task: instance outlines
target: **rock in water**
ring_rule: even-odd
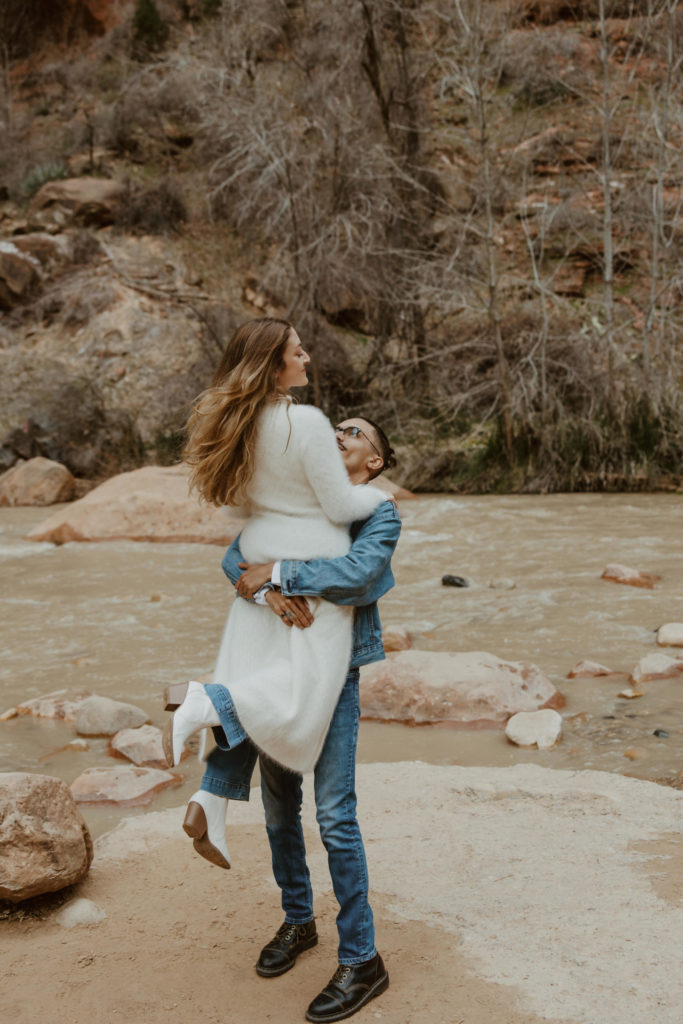
[[[683,647],[683,623],[667,623],[660,627],[657,634],[657,643],[661,646],[666,646]]]
[[[17,714],[30,714],[36,717],[68,721],[75,721],[78,710],[85,701],[92,696],[90,691],[75,691],[63,689],[20,703],[17,708]]]
[[[550,749],[556,744],[561,735],[562,729],[562,716],[551,708],[532,712],[523,712],[515,714],[508,720],[505,730],[506,735],[509,740],[519,746],[528,747],[536,746],[540,749]]]
[[[83,701],[76,714],[76,731],[81,735],[113,735],[123,729],[135,728],[144,724],[148,721],[148,716],[143,710],[134,705],[99,696],[93,696]]]
[[[0,506],[45,506],[69,501],[73,498],[76,484],[75,478],[67,468],[58,462],[38,456],[16,465],[0,476]]]
[[[654,653],[642,657],[631,673],[631,679],[634,684],[640,684],[675,677],[683,674],[683,657],[674,658],[662,653]]]
[[[654,574],[648,573],[620,564],[614,563],[607,565],[600,578],[613,582],[638,587],[650,589],[654,589],[661,580],[660,576]]]
[[[448,722],[468,727],[487,726],[502,726],[512,713],[548,707],[563,707],[564,698],[540,669],[532,664],[505,661],[485,652],[432,652],[411,650],[390,654],[386,660],[361,669],[361,712],[364,717],[417,723]]]
[[[614,671],[599,663],[591,661],[580,661],[568,672],[568,678],[590,678],[611,675]]]
[[[464,577],[456,575],[447,574],[442,577],[442,584],[446,586],[451,586],[461,588],[469,587],[469,581]]]
[[[114,753],[124,757],[139,766],[158,768],[166,768],[166,761],[162,744],[162,733],[160,729],[151,725],[144,725],[140,727],[121,730],[111,739],[111,749]]]
[[[90,833],[66,783],[50,776],[25,773],[2,773],[0,777],[0,898],[17,902],[45,893],[54,892],[80,881],[87,873],[92,860],[93,850]]]

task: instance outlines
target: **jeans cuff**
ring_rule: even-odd
[[[201,782],[200,789],[211,793],[218,796],[240,801],[249,801],[250,789],[248,785],[237,783],[229,783],[222,779],[211,776],[205,774]]]
[[[365,963],[374,958],[377,954],[377,949],[373,945],[373,952],[367,955],[355,957],[339,957],[338,963],[343,966],[356,966]]]
[[[233,702],[228,690],[220,684],[207,684],[205,688],[207,694],[211,700],[215,710],[218,716],[230,750],[248,737],[242,726],[235,710]]]

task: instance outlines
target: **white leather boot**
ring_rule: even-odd
[[[198,730],[208,726],[219,726],[220,722],[218,715],[202,684],[191,680],[188,685],[186,697],[167,723],[161,739],[168,766],[178,766],[187,739]]]
[[[225,835],[225,827],[228,799],[200,789],[190,799],[183,824],[184,832],[194,840],[193,844],[196,851],[211,863],[228,870],[231,866],[230,856]]]

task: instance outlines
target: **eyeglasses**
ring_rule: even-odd
[[[335,434],[340,433],[348,437],[353,437],[362,436],[371,446],[380,458],[383,458],[380,452],[363,430],[357,426],[337,426],[334,428]]]

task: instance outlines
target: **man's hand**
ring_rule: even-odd
[[[258,590],[265,584],[270,582],[274,562],[263,564],[255,564],[251,565],[245,562],[241,562],[238,567],[245,570],[236,582],[236,589],[241,598],[251,599]]]
[[[266,601],[274,613],[278,615],[286,626],[290,627],[294,625],[301,629],[309,627],[313,622],[313,617],[306,598],[301,596],[287,597],[276,590],[270,590],[265,594]]]

